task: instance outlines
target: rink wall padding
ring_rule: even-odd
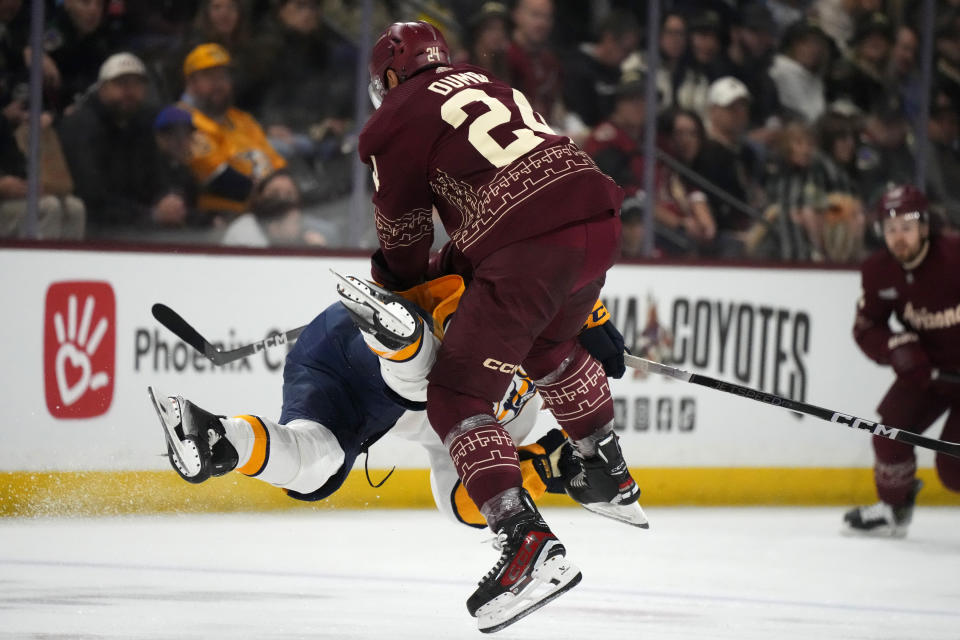
[[[181,394],[214,413],[279,417],[285,344],[218,369],[155,321],[149,310],[156,301],[169,305],[212,342],[231,348],[309,323],[320,310],[337,301],[331,270],[363,276],[369,273],[368,258],[356,255],[141,249],[27,246],[0,243],[0,290],[6,311],[0,338],[0,395],[6,414],[0,426],[0,515],[22,515],[227,510],[422,507],[432,505],[423,447],[389,433],[370,450],[370,470],[397,467],[396,474],[379,490],[367,486],[360,460],[343,489],[326,502],[301,505],[269,485],[233,474],[196,487],[183,482],[169,468],[162,433],[145,389],[150,384],[162,393]],[[893,378],[889,369],[875,365],[860,353],[850,335],[860,278],[856,270],[713,265],[619,264],[610,271],[602,296],[632,351],[688,370],[869,419]],[[612,382],[617,428],[626,457],[641,483],[644,504],[846,504],[873,500],[870,438],[862,432],[687,383],[631,373]],[[960,504],[936,479],[930,452],[917,451],[926,485],[920,504]],[[544,412],[532,439],[556,423]],[[549,498],[546,504],[571,504],[563,496]],[[939,438],[941,421],[926,433]],[[644,350],[652,338],[660,350]]]
[[[279,510],[378,509],[433,509],[427,470],[398,469],[384,485],[375,489],[368,484],[362,471],[353,471],[341,489],[328,499],[316,502],[302,502],[287,497],[284,491],[234,472],[196,486],[185,482],[172,471],[80,472],[43,473],[39,472],[0,473],[0,517],[25,517],[271,511]],[[794,506],[850,505],[876,501],[870,469],[783,469],[763,468],[665,469],[649,468],[632,470],[642,489],[641,502],[645,507],[686,505],[695,506]],[[919,505],[960,505],[958,496],[943,489],[931,468],[918,470],[926,485],[919,498]],[[577,507],[567,496],[547,494],[537,502],[542,507]],[[388,470],[371,470],[372,478],[382,478]]]

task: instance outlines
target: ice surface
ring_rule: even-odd
[[[490,534],[453,525],[431,511],[314,512],[79,519],[0,519],[0,638],[218,639],[223,638],[447,639],[483,637],[466,611],[465,600],[499,554],[482,542]],[[919,508],[907,540],[863,540],[838,535],[842,509],[648,509],[651,530],[634,529],[574,508],[545,510],[546,517],[585,576],[579,587],[494,637],[521,639],[794,639],[935,640],[960,638],[960,508]]]

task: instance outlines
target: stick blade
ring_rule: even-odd
[[[155,319],[182,340],[199,352],[205,354],[213,346],[178,314],[166,305],[160,303],[156,303],[151,307],[152,314]]]

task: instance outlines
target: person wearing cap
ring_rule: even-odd
[[[828,74],[827,89],[827,98],[830,102],[843,98],[848,99],[864,112],[871,110],[874,106],[885,100],[887,95],[895,90],[887,81],[887,69],[890,53],[894,40],[894,29],[890,20],[884,13],[872,12],[859,19],[847,55],[837,60]]]
[[[146,103],[148,84],[147,70],[142,61],[132,54],[124,52],[112,55],[101,66],[96,87],[73,113],[63,119],[60,131],[66,157],[76,185],[76,191],[88,208],[88,236],[109,235],[118,229],[156,225],[177,227],[183,224],[187,211],[184,200],[163,181],[161,168],[162,160],[154,139],[152,110]]]
[[[563,101],[568,111],[576,114],[586,126],[594,127],[609,116],[614,109],[617,86],[620,80],[621,65],[630,53],[638,47],[640,36],[640,27],[634,16],[627,11],[612,11],[598,25],[596,43],[583,43],[566,58],[564,65]]]
[[[928,150],[927,192],[936,209],[940,210],[948,225],[954,229],[960,230],[960,105],[953,103],[948,94],[942,91],[936,91],[931,102],[928,124],[928,138],[930,142]]]
[[[752,2],[742,7],[730,29],[730,43],[727,49],[727,57],[730,63],[731,73],[751,89],[750,118],[751,130],[775,129],[778,124],[777,116],[781,110],[777,87],[769,74],[775,55],[774,23],[772,15],[767,5],[757,2]],[[758,138],[757,133],[751,133],[751,137]]]
[[[191,226],[202,225],[202,220],[196,212],[197,187],[189,167],[192,149],[192,138],[194,130],[191,113],[175,105],[168,105],[159,112],[153,123],[155,141],[163,159],[162,164],[163,181],[173,190],[181,195],[187,207],[187,224]]]
[[[726,60],[723,48],[725,37],[724,24],[718,12],[705,8],[693,16],[688,23],[689,45],[684,58],[679,65],[674,78],[674,91],[673,104],[705,115],[707,107],[707,93],[711,82],[729,73],[729,64]]]
[[[910,183],[893,185],[882,194],[874,213],[885,245],[861,265],[861,287],[853,329],[854,337],[863,354],[880,365],[891,367],[896,377],[877,409],[882,424],[913,433],[922,433],[946,414],[943,430],[937,437],[954,442],[960,439],[960,384],[936,379],[935,371],[954,373],[960,371],[960,252],[960,239],[939,234],[932,220],[925,195]],[[916,478],[917,462],[913,446],[881,437],[873,437],[874,480],[879,502],[855,508],[844,514],[844,533],[880,537],[905,537],[913,515],[916,497],[923,484]],[[960,493],[960,459],[939,453],[934,458],[938,478],[947,490]],[[895,329],[889,320],[896,317]]]
[[[813,123],[824,111],[826,106],[824,76],[829,54],[829,38],[816,22],[805,19],[788,26],[781,43],[781,52],[775,56],[769,74],[776,85],[780,102],[783,107],[800,116],[808,123]]]
[[[857,168],[860,174],[861,197],[865,203],[874,203],[890,183],[901,184],[912,180],[916,172],[916,160],[909,142],[910,127],[902,103],[895,93],[890,93],[883,102],[874,104],[872,109],[864,115],[857,148]]]
[[[488,70],[498,78],[508,78],[507,52],[510,42],[510,13],[506,5],[500,2],[484,2],[476,12],[467,19],[465,43],[468,53],[468,61],[472,64]]]
[[[206,43],[196,47],[187,56],[182,65],[187,89],[181,99],[181,107],[189,111],[195,128],[189,165],[199,190],[197,208],[212,221],[221,216],[226,219],[245,211],[255,184],[271,173],[286,166],[286,162],[271,146],[262,128],[252,115],[233,107],[233,87],[230,71],[231,59],[229,54],[220,44]]]
[[[695,167],[705,178],[730,195],[753,206],[760,204],[763,199],[760,187],[760,163],[758,157],[746,140],[745,134],[749,123],[749,112],[750,92],[742,82],[730,75],[718,79],[709,87],[708,96],[707,141]],[[732,207],[709,192],[708,198],[717,223],[718,251],[731,256],[739,252],[739,235],[753,223],[750,216]]]
[[[614,108],[608,118],[593,128],[583,146],[584,151],[593,158],[599,168],[618,183],[631,196],[643,187],[644,159],[641,144],[646,116],[644,75],[638,71],[631,71],[623,74],[614,91]]]
[[[59,74],[60,86],[57,95],[58,106],[61,110],[70,106],[92,85],[97,81],[99,68],[112,52],[117,50],[117,31],[110,29],[105,20],[105,0],[62,0],[54,10],[50,24],[44,35],[44,50]]]

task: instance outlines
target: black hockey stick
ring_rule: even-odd
[[[261,341],[224,351],[219,350],[177,313],[165,305],[159,303],[152,305],[152,314],[156,320],[216,365],[221,366],[259,352],[267,348],[294,342],[307,326],[303,326],[278,334],[272,335]]]
[[[926,437],[891,427],[872,421],[764,392],[747,387],[696,374],[625,353],[625,363],[632,368],[655,373],[728,393],[792,411],[816,417],[855,429],[867,431],[875,435],[960,458],[960,444]]]
[[[934,369],[932,376],[932,380],[946,382],[953,384],[960,384],[960,373],[956,372],[938,370]]]

